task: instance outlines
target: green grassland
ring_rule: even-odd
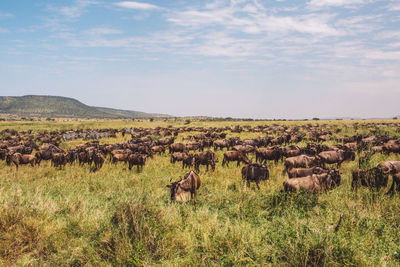
[[[385,195],[386,189],[376,193],[362,187],[358,192],[351,191],[351,171],[358,167],[357,161],[344,163],[341,168],[342,184],[334,190],[319,195],[302,193],[288,194],[281,193],[282,184],[286,177],[282,174],[283,164],[270,164],[270,180],[262,183],[259,192],[254,185],[250,188],[243,187],[240,170],[232,162],[229,167],[221,167],[223,152],[217,151],[219,161],[215,172],[205,172],[205,167],[201,167],[200,175],[202,182],[198,195],[197,210],[192,203],[171,203],[167,186],[171,178],[176,180],[185,173],[180,164],[170,164],[168,155],[155,156],[147,161],[143,171],[130,170],[123,164],[112,165],[108,161],[99,172],[91,172],[87,166],[81,167],[76,163],[61,170],[51,167],[49,162],[45,162],[39,167],[21,166],[17,173],[15,166],[7,166],[4,161],[0,161],[0,265],[39,266],[208,266],[389,266],[400,266],[400,199],[398,195],[392,196]],[[0,131],[7,128],[19,130],[42,130],[96,128],[154,127],[183,126],[183,121],[174,121],[86,120],[58,120],[54,122],[0,122]],[[225,126],[279,124],[291,125],[323,123],[343,128],[342,136],[355,134],[354,128],[345,125],[369,123],[373,121],[269,122],[192,122],[190,126],[220,127]],[[400,160],[400,155],[375,154],[371,160],[371,166],[385,160]],[[228,137],[239,136],[243,139],[257,137],[263,133],[229,133]],[[100,143],[113,143],[128,140],[129,136],[122,137],[119,133],[116,139],[104,139]],[[77,140],[63,143],[62,148],[73,147],[85,141]],[[333,231],[342,213],[343,220],[338,232]],[[399,135],[396,129],[384,128],[382,132]],[[360,128],[359,132],[368,132],[367,128]],[[185,135],[194,133],[179,134],[179,140]],[[328,145],[335,144],[329,140]]]

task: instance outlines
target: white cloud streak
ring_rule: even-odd
[[[115,3],[116,6],[129,9],[144,10],[149,10],[160,9],[160,7],[152,4],[139,2],[129,1],[121,1],[123,2],[119,2]]]
[[[370,0],[312,0],[306,5],[311,8],[316,8],[335,7],[352,7],[356,5],[364,4],[368,2],[370,2]]]

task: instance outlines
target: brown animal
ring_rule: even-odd
[[[192,170],[185,174],[183,179],[179,180],[180,181],[173,182],[169,185],[166,186],[171,189],[170,190],[170,197],[172,201],[181,201],[186,202],[194,198],[195,207],[197,203],[197,192],[201,184],[201,181],[199,175]]]
[[[153,146],[151,149],[153,153],[159,153],[160,156],[162,153],[165,153],[165,147],[163,146]]]
[[[67,157],[66,159],[67,154],[65,153],[54,153],[52,158],[51,161],[53,166],[55,167],[64,168],[67,163]]]
[[[387,162],[383,162],[378,165],[379,166],[381,167],[385,175],[386,174],[392,174],[400,172],[400,161],[385,161]]]
[[[274,160],[275,164],[277,164],[279,160],[282,156],[282,152],[280,148],[278,147],[273,147],[269,148],[258,148],[255,150],[256,158],[256,162],[264,163],[266,161],[270,160]]]
[[[102,168],[103,164],[104,164],[105,158],[104,154],[100,152],[96,152],[98,153],[95,153],[93,159],[95,166],[95,171],[96,171]]]
[[[228,148],[230,144],[229,144],[228,140],[217,140],[213,142],[214,146],[214,151],[218,150],[218,148],[222,150],[224,149],[222,148]]]
[[[170,145],[169,146],[169,154],[176,152],[185,152],[186,148],[185,144],[181,143],[174,143]]]
[[[198,173],[200,171],[199,169],[200,165],[206,165],[206,171],[208,171],[210,165],[213,171],[215,170],[216,160],[216,158],[215,153],[209,150],[208,151],[202,152],[200,152],[194,156],[195,169]]]
[[[288,172],[290,169],[295,168],[307,168],[320,165],[321,160],[317,157],[315,157],[304,155],[299,155],[301,156],[290,157],[285,159],[285,164],[284,162],[285,168],[284,172]]]
[[[387,153],[400,153],[400,140],[390,140],[384,144],[383,147],[383,151]]]
[[[188,154],[184,153],[182,161],[182,169],[184,169],[186,167],[191,168],[193,164],[193,160],[194,156],[193,154]]]
[[[20,153],[16,153],[12,154],[11,151],[7,156],[6,161],[8,166],[9,165],[12,163],[14,163],[16,167],[17,171],[19,166],[20,165],[31,164],[32,168],[34,165],[36,160],[35,156],[31,155],[24,155]]]
[[[112,163],[116,164],[118,162],[126,162],[124,163],[128,162],[128,159],[130,154],[126,153],[115,153],[117,154],[112,154]]]
[[[340,166],[344,161],[349,160],[354,161],[355,159],[355,152],[350,150],[337,150],[335,151],[324,151],[318,154],[318,156],[321,160],[323,166],[325,166],[325,164],[332,164],[336,163],[338,168],[340,167]]]
[[[129,156],[128,160],[129,164],[129,170],[131,170],[133,165],[136,165],[137,167],[137,171],[141,170],[139,169],[143,170],[143,166],[145,165],[146,161],[146,156],[138,153],[135,153],[130,155]]]
[[[242,169],[241,174],[242,172],[243,186],[247,180],[247,186],[250,187],[250,182],[255,182],[257,186],[258,189],[260,189],[259,185],[260,181],[267,180],[269,179],[269,171],[267,165],[251,164],[246,164]]]
[[[232,147],[233,150],[240,151],[245,154],[253,152],[255,149],[255,147],[250,145],[237,145]]]
[[[171,163],[174,163],[178,161],[179,163],[179,161],[183,161],[184,159],[188,157],[188,153],[184,152],[176,152],[172,154],[170,160]]]
[[[389,194],[394,194],[395,190],[396,192],[400,192],[400,172],[393,174],[392,177],[393,178],[392,185],[388,192],[387,193],[387,194],[391,193]]]
[[[358,169],[357,169],[352,172],[352,189],[353,189],[357,190],[360,185],[366,187],[372,188],[378,190],[382,187],[386,187],[388,182],[388,175],[385,175],[381,167],[379,166],[368,170]]]
[[[237,167],[239,167],[240,163],[241,162],[245,162],[243,163],[249,164],[251,163],[249,159],[248,159],[246,155],[239,151],[227,151],[224,153],[224,157],[222,162],[222,166],[226,166],[225,165],[229,166],[229,162],[232,161],[236,161],[237,163]]]
[[[340,184],[341,177],[338,170],[332,170],[328,173],[320,174],[321,175],[314,174],[311,176],[295,178],[290,179],[286,180],[283,184],[285,191],[295,191],[304,190],[308,192],[314,193],[318,193],[320,192],[329,190]]]
[[[288,171],[289,178],[304,177],[308,176],[312,176],[314,174],[318,174],[327,173],[329,170],[324,169],[320,167],[314,166],[316,167],[308,168],[294,168]]]

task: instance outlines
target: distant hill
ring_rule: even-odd
[[[0,97],[0,114],[10,114],[29,117],[40,117],[63,118],[108,118],[112,119],[117,118],[141,118],[164,117],[170,117],[169,115],[161,114],[154,114],[142,112],[90,106],[86,105],[75,99],[66,97],[52,96],[27,95],[27,96],[16,97],[6,96]]]

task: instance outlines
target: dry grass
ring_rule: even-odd
[[[86,167],[81,167],[75,164],[62,170],[53,169],[48,162],[34,168],[23,165],[17,173],[14,167],[6,166],[4,161],[0,161],[0,265],[56,266],[60,265],[129,266],[135,265],[206,266],[235,265],[350,266],[394,266],[400,264],[400,196],[388,197],[383,192],[372,192],[364,188],[355,193],[350,190],[351,170],[357,167],[356,161],[345,163],[342,167],[342,184],[335,190],[319,195],[300,194],[287,195],[280,192],[285,178],[282,174],[283,164],[270,165],[271,179],[261,184],[261,191],[243,187],[239,168],[232,164],[229,168],[221,166],[222,152],[218,152],[219,163],[215,172],[205,172],[205,168],[201,167],[202,186],[199,191],[197,211],[192,204],[171,203],[166,185],[171,178],[176,179],[184,174],[180,164],[170,165],[168,155],[156,156],[147,162],[143,172],[130,171],[124,164],[111,165],[108,161],[100,171],[93,173]],[[85,121],[67,122],[59,121],[53,124],[39,123],[24,125],[16,123],[0,123],[0,129],[11,128],[22,130],[88,127],[115,128],[169,126],[172,122]],[[371,160],[372,166],[386,159],[400,159],[396,154],[388,156],[377,154]],[[221,126],[237,124],[236,122],[195,122],[200,126]],[[258,133],[229,134],[246,138],[257,137]],[[345,215],[338,233],[334,229],[341,214]],[[74,146],[82,141],[67,142],[64,147]],[[244,125],[265,124],[260,122],[240,122]],[[122,142],[122,136],[106,142]],[[354,133],[351,129],[343,128],[348,135]],[[344,122],[328,122],[340,125]],[[393,135],[395,129],[388,129]],[[281,122],[287,124],[301,122]]]

